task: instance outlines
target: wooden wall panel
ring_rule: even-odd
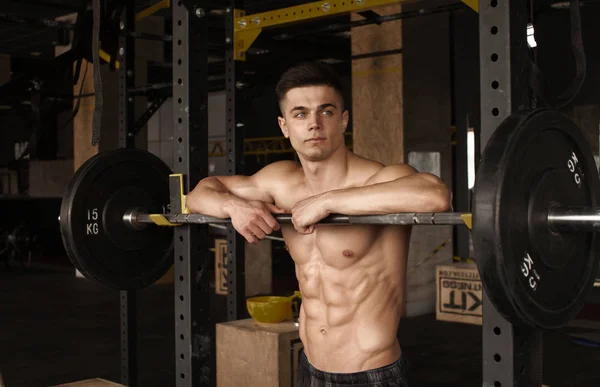
[[[402,53],[383,56],[352,60],[352,101],[351,114],[353,122],[353,149],[356,154],[379,161],[385,164],[402,162],[404,158],[403,143],[403,109],[402,86]],[[352,29],[352,55],[357,55],[402,48],[402,21],[398,20],[377,25],[375,24]],[[399,5],[379,8],[375,11],[382,15],[397,13],[401,10]],[[352,15],[353,20],[363,18],[359,15]]]

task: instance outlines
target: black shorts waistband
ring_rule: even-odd
[[[316,379],[325,383],[342,384],[366,384],[366,385],[388,381],[395,381],[401,385],[405,385],[408,371],[408,364],[406,358],[402,356],[394,362],[388,365],[373,369],[351,373],[333,373],[320,370],[314,367],[308,360],[302,349],[299,359],[299,365],[302,369],[297,372],[305,374],[314,380]]]

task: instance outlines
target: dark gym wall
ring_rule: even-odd
[[[447,184],[451,184],[452,171],[451,166],[450,142],[451,134],[451,103],[449,37],[449,15],[442,13],[407,19],[403,20],[403,74],[404,130],[405,161],[410,151],[418,151],[441,152],[441,177]],[[407,5],[403,10],[409,10]]]
[[[10,57],[4,55],[0,55],[0,84],[4,84],[6,82],[10,80]]]
[[[0,111],[0,119],[2,122],[2,130],[0,133],[0,165],[4,165],[15,160],[19,151],[15,149],[17,144],[23,144],[30,140],[33,124],[29,113],[19,113],[13,110],[8,110],[4,111]]]
[[[594,154],[598,155],[599,149],[598,128],[600,121],[600,61],[600,50],[597,43],[597,38],[600,34],[600,24],[598,20],[600,13],[600,4],[587,3],[581,7],[582,36],[587,62],[587,74],[584,84],[575,100],[564,110],[580,127],[584,132],[593,149]],[[554,95],[561,93],[572,80],[575,72],[575,64],[570,39],[570,14],[568,9],[558,10],[547,10],[535,15],[535,36],[537,44],[537,54],[538,66],[549,81],[548,90]]]

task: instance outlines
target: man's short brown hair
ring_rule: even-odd
[[[278,102],[280,106],[288,91],[294,88],[312,86],[329,86],[335,89],[339,96],[342,102],[342,111],[344,108],[344,101],[342,85],[340,80],[334,70],[330,66],[317,61],[312,62],[303,62],[290,68],[284,72],[276,86],[276,93]]]

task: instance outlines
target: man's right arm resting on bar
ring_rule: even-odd
[[[280,161],[268,165],[251,176],[236,175],[232,176],[212,176],[201,180],[197,185],[186,197],[186,206],[191,212],[221,218],[231,218],[233,227],[251,243],[256,243],[275,230],[279,230],[280,226],[277,220],[270,214],[287,212],[273,204],[276,190],[285,183],[285,175],[293,168],[297,168],[296,163],[289,161]]]

